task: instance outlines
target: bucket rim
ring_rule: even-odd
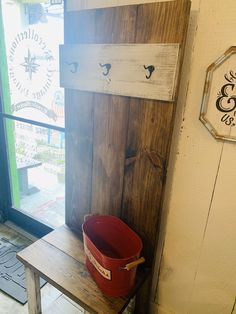
[[[143,245],[142,240],[138,234],[133,230],[124,222],[118,217],[113,215],[101,215],[97,214],[92,216],[82,224],[82,230],[84,235],[88,238],[95,250],[99,252],[100,255],[105,257],[105,258],[110,260],[113,261],[122,261],[126,263],[129,261],[127,260],[135,260],[139,258],[140,257],[137,257],[141,252],[143,248]],[[86,232],[85,233],[84,227],[89,220],[92,219],[98,218],[99,217],[110,217],[115,220],[117,220],[122,223],[125,227],[129,229],[129,230],[136,238],[139,241],[140,247],[139,251],[135,254],[132,255],[128,257],[122,258],[115,258],[108,256],[100,251],[95,245],[91,239]]]

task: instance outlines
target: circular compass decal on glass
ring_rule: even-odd
[[[36,73],[37,72],[37,68],[41,65],[35,63],[36,56],[35,58],[35,56],[33,57],[31,53],[29,47],[28,49],[28,53],[27,57],[23,58],[25,59],[25,62],[21,64],[21,65],[25,67],[25,72],[28,72],[29,76],[29,79],[32,80],[32,73]]]
[[[12,42],[9,52],[9,71],[10,83],[13,85],[14,89],[10,89],[12,93],[20,93],[25,98],[35,101],[40,101],[42,97],[46,95],[52,84],[52,78],[55,71],[54,59],[51,50],[48,48],[46,43],[40,35],[33,29],[29,28],[28,30],[18,33]]]

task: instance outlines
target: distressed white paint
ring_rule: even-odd
[[[141,4],[158,2],[173,1],[175,0],[68,0],[67,3],[67,11],[72,11],[88,9],[93,9],[110,7],[114,7],[119,6]]]
[[[209,0],[205,1],[193,0],[192,5],[190,32],[188,38],[184,69],[181,85],[179,104],[170,161],[162,222],[162,231],[159,252],[164,244],[159,282],[156,294],[156,310],[153,306],[153,313],[178,314],[228,314],[232,312],[236,291],[236,252],[235,248],[236,238],[236,208],[235,204],[236,158],[236,148],[234,143],[225,143],[215,140],[199,120],[199,116],[204,85],[206,69],[213,62],[231,46],[235,45],[236,11],[236,1]]]
[[[60,47],[60,60],[61,86],[67,88],[125,96],[129,96],[170,101],[174,99],[176,81],[178,69],[179,44],[159,44],[115,45],[107,44],[105,45],[65,45]],[[149,80],[145,77],[149,75],[149,71],[144,68],[148,66],[152,65],[156,68]],[[108,63],[112,66],[107,76],[106,68],[100,66]]]

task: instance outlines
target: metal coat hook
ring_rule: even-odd
[[[103,73],[104,76],[107,76],[108,75],[110,71],[112,66],[111,65],[110,63],[103,64],[99,63],[100,67],[105,68],[106,68],[106,71],[104,72]]]
[[[70,63],[66,62],[67,65],[72,66],[74,67],[69,71],[72,73],[76,73],[78,70],[78,65],[79,67],[78,62],[72,62]]]
[[[151,78],[152,74],[155,70],[155,67],[152,65],[146,66],[144,65],[145,70],[148,70],[149,71],[149,75],[146,75],[146,78],[149,79]]]

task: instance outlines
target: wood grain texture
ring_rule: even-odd
[[[65,94],[66,108],[65,106],[66,124],[66,205],[66,220],[67,224],[73,227],[78,227],[78,221],[83,222],[84,215],[90,212],[91,204],[91,192],[92,172],[93,150],[93,112],[94,108],[93,103],[93,94],[71,90],[70,91],[66,90]]]
[[[175,1],[173,0],[95,0],[97,1],[91,0],[68,0],[67,3],[67,10],[69,11],[82,10],[98,8],[113,7],[121,6],[126,5],[140,4],[147,3],[161,2],[168,1]]]
[[[79,114],[80,110],[77,105],[82,106],[79,94],[76,95],[72,90],[66,90],[66,129],[74,128],[75,131],[69,132],[70,140],[67,146],[67,168],[66,221],[69,226],[78,226],[82,224],[84,214],[91,212],[109,212],[119,215],[121,204],[121,199],[123,187],[124,161],[127,120],[129,108],[129,99],[123,97],[94,94],[87,94],[82,97],[86,115],[86,106],[90,107],[91,116],[89,121]],[[105,43],[128,43],[134,41],[136,17],[136,7],[122,7],[103,10],[94,10],[77,12],[73,12],[66,14],[66,43],[94,43],[98,44]],[[86,129],[89,134],[90,142],[86,143],[86,147],[80,145],[80,128]],[[86,150],[88,152],[87,156],[83,160],[87,163],[86,165],[80,160],[79,152],[85,155]],[[86,183],[91,174],[92,170],[92,182],[90,188]],[[73,29],[81,29],[84,30],[73,36]],[[76,138],[78,142],[78,146],[73,147]],[[80,184],[75,185],[76,180],[80,180]],[[82,177],[86,181],[78,179]],[[94,152],[91,157],[90,151]],[[75,134],[73,138],[70,134]]]
[[[95,132],[94,137],[94,148],[93,171],[92,194],[91,208],[93,213],[120,215],[120,211],[122,199],[123,181],[124,169],[125,151],[126,133],[129,108],[129,99],[104,95],[105,96],[96,96],[95,100],[94,127]]]
[[[65,89],[65,117],[66,139],[66,215],[65,220],[68,225],[75,228],[82,224],[84,215],[90,212],[91,206],[91,189],[93,153],[93,127],[94,95],[90,93]],[[95,34],[94,21],[95,17],[95,13],[92,9],[90,12],[81,12],[79,18],[75,11],[70,14],[65,14],[65,44],[86,43],[93,43]],[[86,29],[86,31],[75,31],[73,30],[82,30]]]
[[[165,181],[176,103],[115,96],[94,94],[92,102],[93,110],[93,132],[91,145],[93,150],[92,160],[88,161],[92,168],[92,177],[90,194],[91,212],[115,214],[125,220],[144,240],[144,251],[148,266],[152,265],[158,231],[158,219],[162,203]],[[102,9],[67,12],[67,21],[71,20],[71,31],[82,25],[83,29],[80,33],[78,43],[109,44],[146,44],[171,43],[180,44],[180,61],[177,67],[181,67],[186,33],[190,8],[190,1],[186,0],[173,1]],[[137,299],[136,313],[146,313],[148,309],[148,298],[149,292],[147,291]],[[82,215],[74,213],[74,223],[79,226],[82,222]],[[179,77],[175,86],[174,97],[177,98]],[[78,208],[74,207],[73,211],[84,212],[78,201]],[[74,186],[70,180],[67,183],[73,191]],[[86,43],[86,33],[88,29],[88,40]],[[77,163],[77,168],[81,165]]]
[[[92,196],[92,212],[105,213],[113,214],[118,216],[120,215],[122,199],[124,168],[126,137],[128,121],[129,107],[129,98],[117,96],[101,95],[96,94],[95,98],[94,129],[94,142]],[[129,6],[123,7],[110,8],[102,10],[96,10],[97,18],[95,22],[96,34],[95,43],[113,44],[132,43],[135,37],[136,13],[136,6]]]
[[[74,232],[69,228],[65,225],[59,228],[55,229],[55,230],[44,237],[41,239],[57,248],[63,252],[67,253],[72,257],[78,261],[82,263],[84,262],[85,258],[84,249],[82,239],[82,235],[78,235],[80,234]]]
[[[85,263],[85,257],[82,242],[78,236],[65,227],[62,227],[57,230],[37,241],[19,253],[18,252],[18,257],[26,267],[30,268],[30,270],[46,279],[50,283],[75,302],[91,313],[112,314],[116,314],[121,313],[128,303],[133,294],[138,290],[146,275],[144,272],[139,272],[137,278],[137,284],[130,296],[126,297],[106,297],[100,290],[88,272]]]
[[[123,218],[141,235],[144,242],[144,255],[152,261],[152,256],[155,247],[156,227],[162,192],[162,186],[165,179],[166,163],[166,155],[168,144],[166,139],[169,135],[172,121],[173,104],[161,104],[157,105],[154,101],[147,105],[144,100],[138,104],[136,100],[132,100],[130,110],[132,118],[130,118],[126,154],[127,162],[132,156],[133,162],[127,164],[125,174],[123,201]]]
[[[158,219],[162,203],[163,191],[170,144],[173,127],[175,108],[176,104],[149,100],[140,100],[132,99],[129,117],[129,123],[126,150],[126,161],[133,159],[133,163],[127,166],[125,175],[124,184],[123,209],[122,216],[134,229],[142,235],[145,243],[146,256],[148,264],[152,264],[153,256],[157,235]],[[183,47],[186,34],[186,30],[190,7],[189,1],[177,1],[146,5],[139,6],[137,16],[137,29],[136,42],[146,42],[150,43],[157,42],[165,43],[178,42]]]
[[[28,306],[29,314],[42,314],[41,303],[40,286],[39,275],[37,274],[29,268],[27,267],[25,267],[25,271],[27,286]]]
[[[152,44],[100,45],[62,45],[60,48],[60,57],[61,87],[116,95],[127,96],[168,101],[173,101],[173,95],[175,91],[175,83],[178,76],[177,69],[179,52],[179,48],[178,44]],[[148,71],[148,67],[152,67],[152,70]]]

